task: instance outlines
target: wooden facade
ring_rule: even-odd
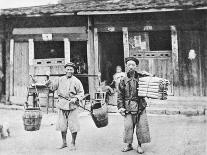
[[[169,79],[171,83],[169,94],[175,96],[207,96],[207,83],[205,79],[207,78],[207,52],[206,41],[207,37],[206,10],[194,11],[174,11],[170,12],[142,13],[107,15],[85,15],[81,16],[75,15],[61,16],[19,17],[11,17],[4,19],[4,36],[0,45],[0,58],[5,58],[4,72],[6,73],[5,92],[8,101],[12,98],[25,96],[29,82],[29,75],[36,75],[40,81],[44,80],[47,70],[51,73],[53,78],[64,74],[64,63],[71,61],[72,47],[74,45],[76,49],[80,44],[85,49],[87,58],[87,73],[77,74],[79,78],[86,77],[88,82],[85,81],[90,94],[92,94],[98,88],[98,76],[101,72],[102,78],[100,79],[110,81],[117,65],[124,67],[124,58],[130,56],[136,57],[140,60],[140,64],[137,70],[145,70],[159,77]],[[52,41],[62,42],[64,46],[64,57],[60,58],[35,59],[35,54],[34,43],[43,41],[43,35],[52,34]],[[189,59],[189,51],[194,51],[196,55],[194,59]],[[2,50],[1,46],[5,46],[5,54]],[[4,66],[1,60],[0,68]]]

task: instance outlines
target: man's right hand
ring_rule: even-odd
[[[121,108],[118,110],[121,115],[124,116],[126,115],[125,111],[127,110],[123,108]]]

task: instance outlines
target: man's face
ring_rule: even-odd
[[[74,73],[74,68],[70,66],[67,66],[65,69],[66,75],[67,77],[71,77]]]
[[[136,67],[136,65],[135,61],[130,60],[130,61],[127,62],[126,65],[128,69],[128,71],[134,71]]]

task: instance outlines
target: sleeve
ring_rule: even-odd
[[[84,91],[83,86],[81,82],[81,81],[78,80],[76,86],[76,93],[77,93],[74,97],[78,98],[78,100],[82,100],[84,96]]]
[[[124,79],[122,79],[119,84],[119,87],[117,101],[117,107],[118,109],[123,108],[125,108],[124,104],[125,100],[125,84]]]

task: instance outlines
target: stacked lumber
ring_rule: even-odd
[[[168,87],[168,85],[171,83],[167,80],[162,78],[156,77],[148,77],[150,76],[146,77],[139,78],[139,79],[138,96],[142,97],[146,97],[154,99],[166,100],[168,95],[167,93]]]

